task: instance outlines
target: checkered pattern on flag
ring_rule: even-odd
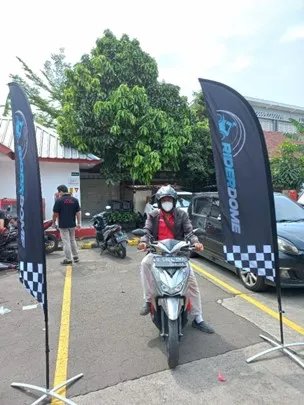
[[[265,277],[273,282],[275,278],[275,256],[272,250],[270,245],[265,245],[258,247],[254,245],[250,245],[245,247],[234,245],[230,248],[225,245],[224,248],[224,252],[226,261],[237,268],[245,271],[250,272],[258,276]]]
[[[44,288],[44,283],[43,264],[37,263],[39,264],[20,262],[19,269],[19,278],[21,282],[36,300],[44,306],[45,301]]]

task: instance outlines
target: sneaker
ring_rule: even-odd
[[[141,316],[145,316],[149,314],[150,312],[150,302],[146,302],[142,308],[140,312],[140,314]]]
[[[205,322],[203,321],[199,323],[198,323],[194,320],[192,323],[192,327],[197,329],[201,331],[209,334],[213,334],[215,332],[213,328]]]
[[[73,263],[72,260],[69,260],[65,259],[60,263],[63,265],[71,265]]]
[[[75,263],[78,263],[79,261],[79,257],[77,256],[76,255],[73,259]]]

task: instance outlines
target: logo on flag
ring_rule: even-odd
[[[245,144],[246,138],[246,133],[244,125],[240,118],[231,112],[223,110],[217,110],[218,123],[218,127],[221,137],[222,142],[230,144],[232,152],[233,157],[237,156],[242,150]]]
[[[24,159],[26,155],[28,146],[28,128],[26,120],[23,113],[19,110],[14,114],[15,120],[16,135],[17,141],[17,151],[18,155]]]
[[[24,164],[24,160],[26,156],[28,147],[28,128],[26,120],[23,113],[19,109],[14,115],[15,122],[16,140],[16,154],[18,155],[19,171],[19,184],[20,206],[20,219],[19,217],[20,225],[20,240],[23,248],[25,248],[26,239],[25,224],[24,206],[25,196],[25,183]]]

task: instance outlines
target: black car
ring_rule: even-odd
[[[304,287],[304,210],[301,206],[284,195],[279,193],[274,193],[277,225],[278,241],[282,287]],[[194,228],[200,227],[206,231],[204,235],[200,237],[200,241],[204,244],[205,250],[200,255],[223,266],[239,275],[246,288],[252,291],[263,291],[269,285],[273,285],[272,282],[262,277],[257,276],[250,272],[241,271],[225,262],[223,248],[223,238],[221,222],[221,214],[219,198],[217,192],[196,193],[193,197],[193,201],[189,207],[188,212]]]

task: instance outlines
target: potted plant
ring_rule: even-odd
[[[128,212],[114,212],[109,215],[108,222],[109,224],[113,224],[116,223],[122,226],[125,231],[130,231],[136,228],[137,222],[137,214],[131,211],[126,211]]]

